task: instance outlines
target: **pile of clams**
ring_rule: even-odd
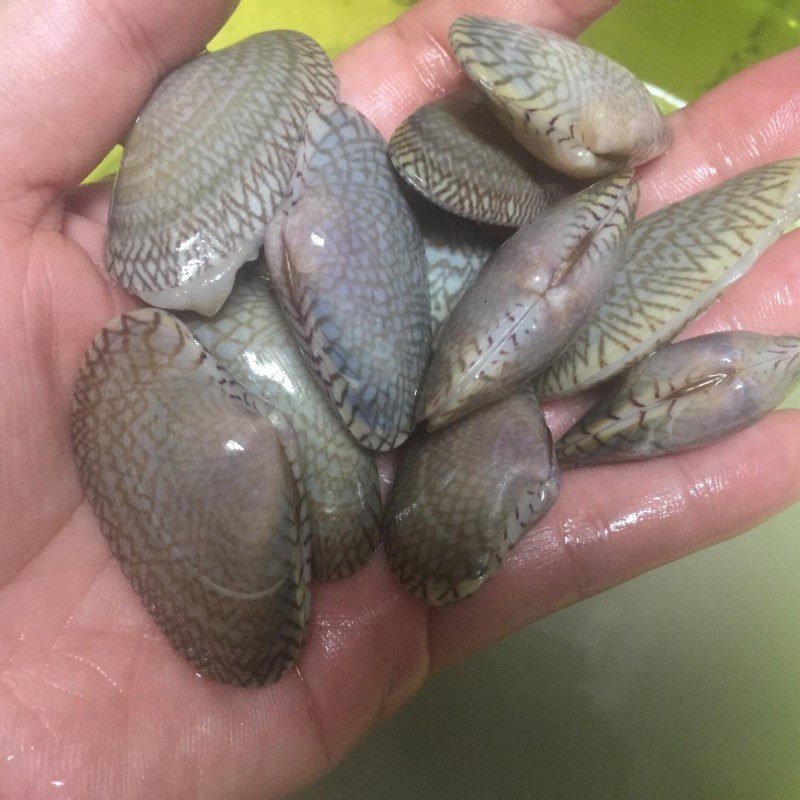
[[[220,52],[203,54],[166,77],[145,106],[127,141],[110,214],[106,262],[115,281],[149,305],[107,323],[87,352],[74,392],[73,441],[81,479],[109,544],[137,593],[176,648],[201,672],[227,683],[256,686],[275,679],[299,657],[309,617],[311,581],[341,578],[362,567],[382,543],[392,569],[407,590],[428,603],[450,603],[470,596],[498,569],[508,551],[551,508],[559,492],[561,467],[644,459],[697,446],[750,424],[780,403],[800,374],[800,339],[731,331],[668,344],[682,328],[751,267],[759,255],[800,216],[800,158],[758,168],[636,222],[638,188],[633,169],[669,148],[670,130],[641,82],[609,59],[550,31],[471,15],[453,22],[449,42],[470,86],[417,111],[398,128],[388,145],[361,113],[341,102],[332,65],[316,42],[295,31],[267,31]],[[537,401],[576,394],[613,379],[597,404],[554,446]],[[401,448],[394,486],[384,500],[375,455]]]

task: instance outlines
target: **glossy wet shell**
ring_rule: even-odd
[[[442,325],[480,270],[499,246],[494,239],[474,223],[446,212],[423,199],[411,204],[421,229],[427,261],[432,323],[432,342],[435,343]]]
[[[433,357],[420,392],[420,419],[427,419],[429,428],[436,429],[514,390],[546,366],[568,346],[608,291],[623,251],[627,230],[635,215],[639,188],[629,173],[604,180],[542,213],[507,240],[475,278],[442,328]]]
[[[388,450],[401,444],[412,431],[415,396],[428,358],[431,322],[426,260],[420,231],[391,168],[385,142],[371,124],[353,108],[331,101],[310,116],[290,197],[269,226],[264,249],[279,300],[289,318],[297,340],[333,408],[359,443],[373,450]]]
[[[575,184],[534,159],[495,119],[487,103],[475,89],[465,89],[421,108],[398,127],[390,140],[390,151],[393,163],[398,172],[416,191],[451,213],[484,223],[517,228],[547,207],[577,188]]]
[[[451,603],[470,596],[498,569],[509,549],[549,510],[556,498],[561,479],[553,455],[551,438],[532,393],[523,390],[439,431],[430,434],[419,431],[413,436],[403,457],[385,514],[387,553],[391,567],[406,589],[432,605]]]
[[[231,296],[221,311],[211,319],[188,314],[184,321],[205,348],[250,392],[265,399],[287,417],[298,437],[300,468],[309,510],[312,576],[319,580],[344,577],[365,564],[379,543],[379,521],[381,510],[378,475],[373,456],[354,441],[330,406],[305,363],[277,301],[264,278],[243,270],[238,277]]]
[[[598,177],[643,163],[663,153],[669,147],[671,136],[668,127],[642,82],[625,68],[598,53],[554,32],[512,22],[476,16],[466,16],[458,19],[450,28],[450,43],[457,59],[468,76],[485,94],[502,124],[537,158],[565,174],[580,178]]]
[[[264,230],[286,191],[307,115],[323,101],[337,95],[338,85],[328,58],[311,38],[292,31],[271,31],[254,36],[224,50],[198,56],[163,80],[141,113],[127,141],[110,211],[107,255],[110,274],[125,288],[152,305],[175,309],[191,309],[209,315],[218,311],[231,289],[237,268],[254,257],[262,243]]]
[[[800,377],[800,338],[767,336],[748,332],[726,332],[708,335],[666,346],[632,369],[600,404],[590,411],[558,444],[559,459],[565,464],[582,465],[646,459],[702,445],[752,424],[781,403]]]
[[[284,417],[248,393],[200,347],[183,324],[167,313],[147,308],[113,320],[97,336],[87,354],[74,391],[72,437],[81,481],[103,532],[125,575],[176,649],[204,674],[234,685],[259,685],[277,678],[295,659],[303,640],[309,610],[308,555],[303,546],[304,504],[296,484],[297,445]]]
[[[632,228],[622,269],[617,273],[612,290],[591,322],[570,347],[534,384],[539,398],[569,396],[600,383],[630,367],[676,335],[690,321],[711,304],[721,292],[748,272],[760,254],[800,215],[800,159],[790,159],[760,167],[646,217]]]

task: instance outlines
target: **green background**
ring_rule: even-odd
[[[800,536],[800,505],[738,539],[657,570],[542,621],[431,680],[416,699],[394,719],[368,738],[341,767],[297,798],[304,800],[527,798],[562,800],[702,800],[800,800]],[[625,0],[585,36],[586,41],[626,64],[667,97],[688,101],[747,64],[800,43],[800,0],[722,0]],[[259,28],[290,27],[308,32],[335,54],[403,11],[411,3],[400,0],[245,0],[215,44],[226,44]],[[800,408],[800,391],[789,402]]]

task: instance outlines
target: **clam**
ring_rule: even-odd
[[[391,137],[390,152],[394,166],[408,184],[425,197],[451,213],[483,223],[517,228],[576,188],[570,181],[534,159],[493,117],[488,104],[475,89],[468,88],[438,100],[421,108],[400,125]]]
[[[478,274],[444,324],[420,392],[419,417],[426,420],[433,430],[513,391],[545,367],[569,345],[608,290],[623,252],[627,230],[635,214],[639,189],[630,172],[603,180],[541,213],[505,242]]]
[[[387,555],[392,569],[408,591],[431,604],[447,604],[470,596],[498,569],[508,551],[554,504],[560,484],[560,473],[555,462],[551,437],[532,392],[526,388],[441,430],[429,434],[419,430],[410,441],[402,459],[385,513]]]
[[[116,318],[99,333],[87,353],[74,390],[72,434],[80,479],[104,534],[127,578],[174,647],[201,672],[224,682],[239,685],[259,685],[277,678],[295,659],[303,641],[309,610],[309,575],[304,503],[297,481],[297,443],[285,416],[248,393],[202,349],[185,326],[165,311],[144,309]]]
[[[663,347],[623,376],[611,392],[566,434],[557,446],[559,461],[571,465],[585,465],[646,459],[699,446],[753,424],[781,402],[800,378],[800,338],[741,332],[725,332],[702,336]]]
[[[282,312],[265,278],[242,269],[237,277],[233,292],[219,313],[209,320],[194,314],[183,318],[194,335],[216,360],[222,365],[251,393],[262,398],[286,416],[297,435],[302,486],[308,503],[311,538],[311,571],[314,579],[332,579],[346,576],[366,563],[379,542],[378,524],[381,511],[378,474],[373,456],[354,441],[330,406],[306,365]]]
[[[432,341],[435,345],[442,325],[475,277],[497,248],[494,237],[472,222],[446,212],[426,201],[418,199],[412,206],[420,226],[428,265],[428,279],[431,307],[432,329]]]
[[[268,222],[282,199],[289,182],[306,116],[323,101],[336,96],[339,86],[328,57],[312,39],[294,31],[270,31],[253,36],[222,51],[202,54],[165,77],[142,110],[128,138],[115,187],[109,219],[107,261],[111,275],[125,288],[152,305],[174,309],[191,309],[210,316],[218,310],[231,290],[237,268],[257,255]]]
[[[462,16],[452,24],[449,34],[450,43],[458,61],[472,82],[482,90],[502,124],[538,159],[565,174],[578,178],[593,178],[613,173],[645,162],[663,153],[672,141],[670,131],[644,84],[625,68],[599,53],[554,32],[522,24],[479,16]]]
[[[746,274],[761,253],[781,235],[800,214],[800,159],[794,158],[755,168],[715,187],[657,211],[632,226],[622,268],[615,275],[613,288],[590,322],[564,354],[534,381],[539,398],[565,397],[598,384],[623,371],[671,339],[730,285]]]
[[[431,322],[426,260],[420,231],[391,167],[385,142],[375,128],[355,109],[331,100],[310,115],[289,196],[268,227],[264,250],[276,292],[302,350],[333,408],[359,443],[373,450],[386,450],[400,445],[413,428],[416,393],[429,355]]]

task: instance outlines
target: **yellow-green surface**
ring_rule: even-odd
[[[465,800],[489,798],[551,800],[800,800],[800,526],[800,508],[794,508],[739,539],[658,570],[543,621],[431,681],[418,698],[394,720],[368,738],[344,765],[298,798],[305,800]],[[800,42],[800,0],[626,0],[586,36],[587,42],[620,60],[665,94],[688,100],[746,64]],[[245,0],[215,44],[220,45],[262,28],[294,27],[314,36],[333,54],[403,11],[405,0]],[[800,392],[789,402],[800,408]]]

